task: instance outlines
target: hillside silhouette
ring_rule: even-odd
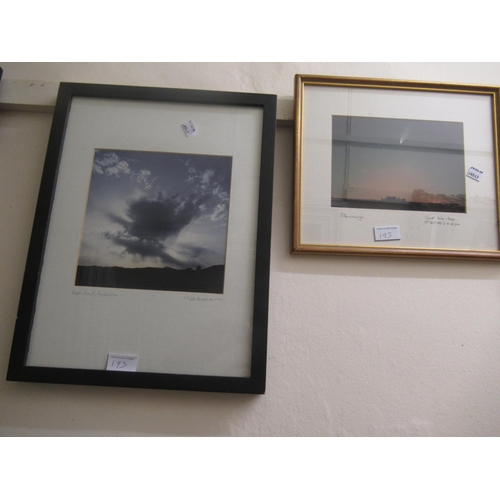
[[[188,268],[183,270],[179,270],[167,267],[163,268],[134,268],[87,266],[78,266],[75,282],[75,286],[83,286],[117,288],[176,291],[223,294],[225,265],[217,265],[202,269],[199,267],[195,269]]]

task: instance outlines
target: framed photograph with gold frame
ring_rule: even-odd
[[[277,102],[276,95],[76,83],[60,83],[36,211],[6,379],[13,381],[261,394],[265,389],[273,169]]]
[[[295,75],[295,157],[293,253],[302,253],[433,258],[459,258],[485,260],[500,259],[499,214],[499,110],[500,88],[490,86],[306,75]]]

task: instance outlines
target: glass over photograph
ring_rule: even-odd
[[[454,122],[334,115],[332,119],[332,173],[331,206],[373,209],[466,213],[464,143],[463,122]]]
[[[75,286],[87,286],[223,294],[224,279],[229,207],[232,158],[228,156],[202,155],[161,152],[97,149],[95,153],[75,282]]]

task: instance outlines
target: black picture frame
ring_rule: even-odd
[[[14,381],[256,394],[265,393],[273,175],[277,96],[263,94],[62,82],[59,88],[34,220],[6,380]],[[233,155],[229,217],[226,229],[225,279],[229,284],[222,293],[212,295],[173,291],[152,291],[76,286],[71,276],[75,254],[68,258],[57,242],[62,239],[72,241],[72,248],[80,248],[77,231],[81,236],[90,189],[85,183],[68,181],[73,173],[80,179],[91,178],[87,159],[102,147],[119,152],[124,143],[126,151],[157,151],[176,154]],[[105,358],[110,354],[133,355],[130,344],[147,353],[138,357],[137,371],[106,370]],[[121,315],[127,311],[129,323],[144,310],[152,317],[129,333]],[[234,324],[250,323],[247,331],[229,327],[223,335],[217,330],[235,314],[243,317]],[[179,116],[194,117],[195,134],[191,137]],[[157,327],[175,316],[175,334]],[[99,317],[107,318],[100,334],[95,333],[97,323],[87,324]],[[163,365],[161,348],[171,357],[173,369]],[[107,295],[122,301],[119,306],[101,299]],[[141,361],[147,357],[157,359],[141,369]],[[73,305],[56,312],[61,300]],[[144,297],[153,298],[160,307],[149,306]],[[207,325],[207,332],[195,331],[202,322]],[[59,228],[66,224],[62,219],[71,222],[69,232]],[[212,315],[209,307],[219,307],[214,298],[223,304]],[[240,273],[244,273],[243,286],[240,282]],[[180,356],[172,354],[172,345]]]

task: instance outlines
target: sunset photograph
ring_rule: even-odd
[[[466,213],[463,123],[453,122],[335,115],[332,119],[332,186],[331,207],[341,207]]]

